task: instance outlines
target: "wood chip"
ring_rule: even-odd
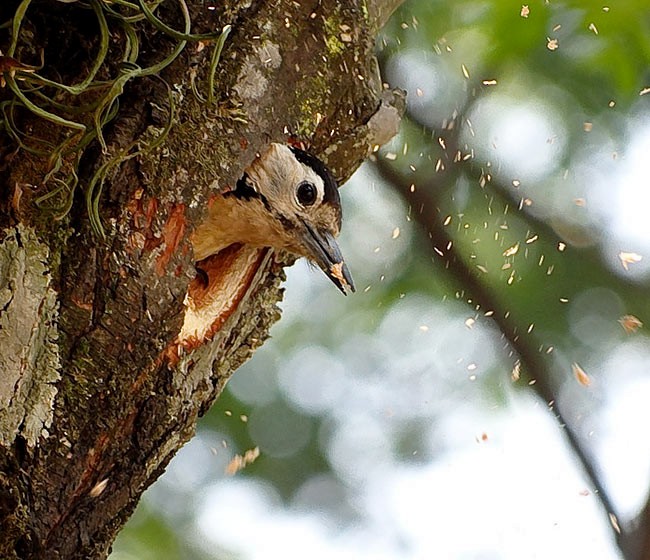
[[[226,475],[232,476],[244,468],[248,465],[253,463],[260,455],[259,446],[246,451],[243,456],[238,454],[237,453],[226,467],[225,472]]]
[[[99,482],[90,490],[89,495],[92,498],[96,498],[98,497],[103,493],[106,488],[109,481],[109,480],[110,479],[106,478]]]
[[[511,372],[511,379],[514,383],[515,382],[519,381],[520,377],[521,363],[518,359],[515,363]]]
[[[343,286],[348,286],[347,282],[343,275],[343,262],[333,264],[330,268],[330,271],[333,277],[339,281]]]
[[[519,250],[519,243],[517,242],[516,244],[510,247],[503,252],[503,256],[505,257],[514,256]]]
[[[629,265],[632,264],[637,263],[641,261],[643,257],[637,253],[631,252],[625,252],[621,251],[618,256],[621,261],[622,265],[625,270],[629,270]]]
[[[582,385],[586,387],[590,386],[591,380],[589,376],[582,368],[579,364],[573,363],[571,367],[574,375],[578,382]]]
[[[636,332],[640,328],[644,325],[638,318],[633,315],[623,315],[618,321],[627,334],[632,334]]]

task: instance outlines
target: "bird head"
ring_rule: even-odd
[[[253,161],[237,184],[236,188],[227,194],[254,205],[252,228],[260,227],[250,235],[262,236],[267,239],[257,239],[255,243],[284,249],[297,255],[306,257],[323,271],[345,295],[346,287],[354,291],[352,277],[335,240],[341,229],[342,212],[337,183],[332,174],[322,162],[314,156],[300,149],[272,142],[265,152]]]

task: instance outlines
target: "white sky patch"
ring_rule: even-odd
[[[439,71],[433,59],[433,55],[424,53],[420,50],[404,52],[392,57],[386,65],[386,71],[387,79],[394,85],[406,90],[409,109],[419,120],[433,126],[432,115],[435,111],[431,110],[437,101],[444,97],[444,74]]]
[[[345,398],[345,371],[337,356],[321,346],[308,346],[297,350],[288,360],[280,373],[279,379],[280,385],[291,402],[309,414],[321,414],[337,406],[341,400]]]
[[[650,117],[646,116],[642,118],[636,118],[631,121],[634,127],[629,139],[626,153],[617,174],[611,178],[611,183],[609,205],[601,209],[609,214],[608,228],[611,234],[605,241],[605,250],[609,258],[610,266],[618,273],[633,277],[648,276],[650,272],[650,258],[645,259],[629,266],[627,271],[622,269],[618,254],[622,251],[633,252],[650,257],[650,184]]]
[[[510,560],[529,558],[586,558],[613,559],[618,557],[613,544],[607,536],[606,522],[600,513],[597,498],[592,494],[585,495],[586,481],[575,471],[573,459],[549,417],[526,397],[524,406],[515,406],[498,415],[487,416],[467,411],[446,420],[444,429],[465,437],[465,442],[457,441],[454,451],[425,466],[396,468],[388,480],[376,480],[369,493],[370,509],[381,514],[377,522],[382,523],[384,532],[393,532],[395,537],[408,544],[405,548],[411,552],[408,558],[488,558]],[[489,435],[487,441],[478,443],[473,435],[479,430]]]
[[[613,271],[627,278],[641,279],[650,275],[650,221],[647,217],[650,212],[650,123],[650,114],[633,114],[628,120],[629,132],[623,143],[603,134],[598,139],[596,143],[587,144],[581,153],[577,154],[566,182],[568,188],[576,188],[587,204],[579,213],[588,215],[590,224],[601,245],[604,260]],[[631,262],[623,266],[621,253],[637,254],[644,258],[637,262]],[[595,140],[592,132],[589,139]]]
[[[643,239],[646,248],[650,250],[650,221],[648,217],[650,210],[650,119],[646,118],[638,129],[634,131],[629,141],[629,149],[625,158],[624,167],[619,174],[613,186],[616,197],[614,231],[621,239],[637,243]]]
[[[596,444],[603,475],[609,490],[623,516],[629,520],[639,513],[645,504],[650,468],[650,449],[641,442],[647,442],[647,427],[650,423],[650,379],[648,379],[648,364],[650,364],[650,344],[647,340],[639,339],[619,346],[606,360],[602,374],[606,382],[606,401],[602,410],[598,413],[599,429],[596,433]]]
[[[407,102],[410,113],[420,122],[431,127],[438,127],[442,121],[458,109],[466,96],[464,78],[460,70],[456,73],[450,72],[449,64],[453,64],[453,61],[432,53],[425,52],[421,50],[406,50],[390,58],[386,65],[386,79],[392,86],[399,87],[407,91]]]
[[[478,152],[479,161],[491,161],[493,171],[509,183],[514,179],[522,183],[539,181],[555,171],[566,143],[566,131],[558,116],[551,106],[538,101],[521,101],[508,95],[496,94],[487,97],[479,102],[470,117],[476,136],[474,140],[466,133],[464,140],[475,146]]]
[[[303,560],[306,555],[312,560],[371,560],[390,560],[398,557],[380,534],[369,535],[367,530],[333,530],[317,515],[307,515],[303,512],[295,512],[281,507],[272,488],[249,480],[240,480],[218,483],[207,489],[198,522],[204,547],[208,550],[225,547],[249,560],[280,558],[284,560]]]

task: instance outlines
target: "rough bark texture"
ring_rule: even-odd
[[[107,233],[104,241],[91,232],[82,194],[83,187],[106,158],[95,142],[85,149],[79,168],[80,185],[70,212],[61,221],[34,205],[34,199],[48,190],[43,180],[51,161],[17,148],[7,133],[0,137],[0,521],[0,558],[103,558],[144,490],[159,476],[172,456],[193,434],[197,418],[216,399],[229,376],[263,342],[272,323],[277,320],[282,268],[291,260],[267,250],[261,255],[236,304],[212,339],[191,350],[174,346],[183,321],[184,299],[195,274],[188,237],[212,195],[234,183],[260,147],[271,141],[285,141],[289,135],[305,142],[328,163],[341,179],[347,178],[374,146],[393,134],[398,112],[389,93],[383,90],[373,53],[373,35],[396,3],[316,0],[303,2],[255,0],[246,3],[222,2],[213,11],[207,2],[191,1],[192,33],[209,32],[231,23],[233,27],[216,74],[216,104],[201,103],[191,92],[192,80],[204,84],[211,50],[192,42],[161,75],[173,92],[178,106],[170,136],[155,150],[124,162],[108,174],[98,208]],[[90,10],[83,2],[33,1],[26,12],[15,57],[36,67],[43,50],[44,73],[70,84],[79,83],[88,72],[99,36]],[[161,129],[160,113],[169,110],[167,89],[157,79],[143,78],[129,84],[120,99],[120,112],[104,133],[109,154]],[[24,133],[57,140],[62,132],[51,124],[23,110],[16,118]],[[169,52],[169,42],[149,25],[138,29],[145,57],[160,58]],[[183,29],[179,4],[166,0],[157,12],[172,28]],[[6,0],[0,10],[3,22],[12,17],[19,2]],[[112,28],[110,56],[116,56],[121,30]],[[12,30],[3,29],[0,46],[6,53]],[[0,100],[11,98],[5,88]]]

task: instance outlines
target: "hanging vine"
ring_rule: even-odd
[[[139,0],[135,3],[124,0],[65,0],[65,4],[75,4],[69,8],[92,12],[99,33],[95,41],[96,51],[85,76],[79,83],[69,84],[48,75],[46,63],[47,53],[32,53],[30,38],[33,30],[26,31],[32,0],[22,0],[10,20],[0,25],[0,29],[10,30],[9,43],[5,52],[0,51],[1,86],[8,88],[0,103],[0,126],[18,149],[46,160],[42,185],[47,191],[35,200],[36,204],[53,212],[57,220],[65,217],[71,209],[76,189],[82,184],[88,216],[94,232],[103,238],[104,230],[99,213],[99,204],[104,183],[109,173],[122,163],[157,147],[162,143],[172,127],[175,111],[175,94],[170,86],[158,75],[178,58],[188,43],[200,41],[212,45],[213,50],[207,73],[205,97],[193,86],[194,93],[201,102],[214,103],[215,73],[224,44],[231,30],[230,24],[213,33],[192,34],[190,13],[185,0],[175,0],[182,14],[184,28],[180,32],[168,26],[155,14],[166,0],[157,0],[149,4]],[[157,136],[137,139],[125,147],[110,149],[104,137],[105,127],[114,120],[119,111],[119,101],[129,82],[151,76],[161,81],[167,89],[169,107],[164,125]],[[138,31],[144,25],[152,26],[168,39],[171,52],[161,60],[144,65]],[[91,145],[99,146],[106,159],[87,180],[80,181],[79,165],[84,151]],[[19,115],[26,111],[55,127],[55,134],[48,127],[48,134],[39,136],[34,130],[21,130]],[[107,56],[116,43],[121,49],[118,65],[109,62]],[[40,56],[40,63],[36,65],[27,64],[22,58]]]

